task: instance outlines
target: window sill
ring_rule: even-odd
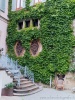
[[[39,29],[37,25],[36,27],[31,27],[23,28],[19,30],[17,28],[18,33],[19,32],[23,30],[27,31],[30,30]]]
[[[16,11],[24,9],[21,7],[20,8],[16,8]]]

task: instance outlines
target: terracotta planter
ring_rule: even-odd
[[[2,94],[0,95],[5,96],[13,96],[13,88],[7,89],[9,88],[3,88],[2,90]]]

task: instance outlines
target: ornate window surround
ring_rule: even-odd
[[[24,56],[24,53],[26,52],[25,49],[22,47],[21,41],[17,41],[14,47],[14,50],[17,57],[21,57],[21,56]],[[21,46],[21,47],[20,46]],[[20,48],[19,47],[20,47]]]
[[[42,50],[42,45],[40,41],[41,40],[37,40],[35,39],[31,41],[30,46],[30,54],[34,57],[38,56],[39,54]]]

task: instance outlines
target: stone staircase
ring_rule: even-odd
[[[13,89],[13,95],[16,96],[24,96],[36,93],[42,90],[43,89],[42,86],[39,86],[28,79],[23,77],[24,76],[21,76],[20,81],[20,86],[17,85],[17,81],[12,74],[12,73],[6,70],[7,75],[8,75],[13,78],[13,82],[15,85]]]
[[[1,68],[5,70],[8,76],[10,76],[13,80],[13,82],[15,85],[13,89],[13,95],[16,96],[24,96],[28,95],[33,94],[42,90],[43,89],[42,86],[38,86],[34,81],[34,73],[33,75],[32,71],[29,70],[29,68],[18,65],[14,63],[15,62],[11,60],[6,56],[2,56],[4,57],[0,58],[0,66],[3,66],[1,67],[0,68]],[[22,75],[21,71],[21,69],[24,73]],[[20,67],[17,67],[18,66]]]
[[[13,95],[18,96],[29,95],[40,91],[41,89],[42,91],[42,87],[40,86],[39,86],[31,81],[27,79],[26,80],[23,76],[23,78],[20,78],[20,86],[21,87],[17,86],[13,89]],[[14,80],[14,84],[16,81],[17,80]]]

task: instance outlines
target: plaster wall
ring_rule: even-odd
[[[3,48],[3,52],[1,53],[6,54],[7,49],[6,42],[7,31],[8,19],[8,0],[6,0],[5,8],[5,12],[4,12],[0,10],[0,49]]]
[[[73,89],[71,88],[75,87],[75,73],[71,73],[69,72],[65,75],[64,82],[64,88],[67,89]]]
[[[2,86],[2,73],[0,73],[0,96],[1,98]]]
[[[3,54],[5,54],[7,50],[6,42],[7,30],[7,21],[3,19],[0,17],[0,49],[3,48]]]
[[[1,88],[4,88],[6,84],[13,82],[13,79],[9,75],[7,75],[7,73],[5,72],[5,70],[0,70],[0,75],[1,77],[0,78],[2,79],[2,87]],[[0,80],[1,81],[1,80]],[[0,82],[1,83],[1,82]]]

